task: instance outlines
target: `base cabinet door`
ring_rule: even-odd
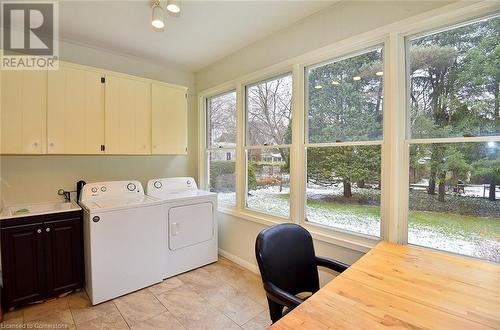
[[[83,278],[82,260],[83,256],[82,241],[82,231],[80,219],[77,218],[64,220],[48,222],[44,223],[44,243],[45,247],[47,296],[56,296],[82,286]]]
[[[44,266],[45,262],[43,252],[43,223],[24,225],[10,227],[1,229],[2,259],[2,269],[4,285],[3,297],[9,305],[9,307],[21,305],[26,303],[43,299],[45,296],[45,271]]]
[[[83,287],[84,281],[84,272],[82,218],[81,210],[72,212],[4,219],[0,223],[3,284],[1,303],[5,310],[30,303],[55,297]]]

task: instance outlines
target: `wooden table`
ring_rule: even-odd
[[[273,325],[271,329],[455,329],[478,329],[493,328],[500,329],[500,265],[452,255],[413,246],[404,246],[385,242],[381,242],[344,272],[326,285],[302,304]]]

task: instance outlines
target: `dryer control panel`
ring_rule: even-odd
[[[147,190],[148,194],[160,192],[165,193],[176,193],[190,191],[194,191],[198,190],[196,182],[193,177],[175,177],[171,178],[164,178],[152,179],[148,181]]]
[[[88,183],[83,187],[81,197],[81,201],[93,201],[115,199],[135,197],[144,195],[144,191],[142,185],[139,181],[133,180],[128,181],[116,181],[102,182]]]

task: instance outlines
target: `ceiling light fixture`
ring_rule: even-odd
[[[360,76],[354,76],[353,79],[354,81],[358,81],[362,79],[361,78]]]
[[[321,89],[324,87],[321,85],[315,85],[314,88],[317,89]]]
[[[341,83],[338,81],[332,81],[332,85],[338,85]]]
[[[181,9],[180,0],[168,0],[167,3],[166,9],[171,13],[175,14],[179,14],[181,11]]]
[[[383,72],[381,71],[379,71],[375,73],[377,77],[378,76],[383,76]]]
[[[165,26],[165,17],[164,12],[161,6],[160,7],[160,2],[161,1],[157,0],[153,2],[152,7],[152,19],[151,23],[154,28],[159,29],[163,29]]]

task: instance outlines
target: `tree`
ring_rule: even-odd
[[[500,130],[498,85],[500,76],[500,19],[494,18],[416,39],[410,43],[410,89],[412,138],[438,138],[454,136],[468,136],[498,134]],[[454,150],[456,157],[447,161],[447,145],[431,145],[428,194],[435,194],[436,184],[439,185],[439,200],[444,200],[444,193],[450,161],[471,162],[471,158],[466,152],[476,152],[471,148],[460,147],[460,151]],[[458,151],[462,156],[458,158]]]
[[[382,50],[377,50],[346,59],[309,70],[308,75],[309,106],[308,113],[309,142],[315,143],[343,141],[358,141],[379,139],[382,135],[382,89],[383,81],[382,76],[375,74],[382,71]]]
[[[484,158],[472,164],[474,169],[472,175],[483,183],[489,184],[489,200],[493,201],[497,200],[495,195],[496,191],[496,184],[500,182],[500,158],[492,159]]]
[[[307,181],[324,186],[331,186],[339,182],[343,182],[343,196],[347,198],[352,198],[352,183],[361,181],[372,182],[380,182],[380,146],[348,146],[344,147],[334,147],[312,148],[308,149],[307,160]]]
[[[207,117],[210,121],[208,127],[209,129],[208,136],[210,140],[209,142],[211,146],[217,146],[230,143],[235,145],[236,141],[236,93],[232,92],[214,97],[207,100],[207,109],[209,113]]]

